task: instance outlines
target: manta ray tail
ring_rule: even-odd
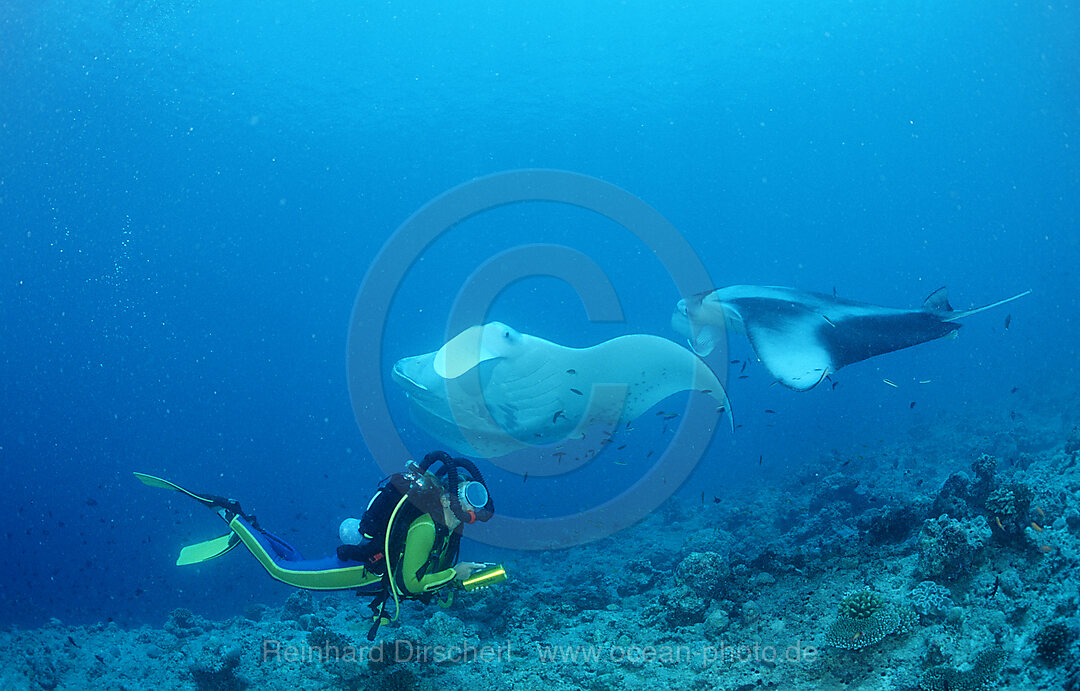
[[[957,311],[949,303],[946,287],[942,287],[932,293],[923,303],[922,309],[941,315],[944,321],[952,322],[1002,305],[1013,301],[1030,294],[1032,290],[1027,290],[1011,297],[977,308]]]

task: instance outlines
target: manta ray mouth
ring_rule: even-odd
[[[401,383],[405,383],[417,389],[426,392],[430,391],[427,387],[406,374],[402,368],[400,362],[394,365],[392,372],[395,378],[397,378]]]

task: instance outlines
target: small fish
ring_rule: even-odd
[[[838,386],[839,382],[837,381],[832,381],[832,389],[834,389]]]
[[[719,503],[721,503],[721,499],[719,497],[715,496],[713,498],[713,502],[714,504]]]
[[[765,409],[764,412],[768,414],[775,414],[776,412],[775,410],[769,409]]]
[[[742,366],[740,370],[740,373],[744,372],[747,366],[748,362],[749,361],[743,361]]]
[[[1041,517],[1045,519],[1046,515],[1044,511],[1039,507],[1035,507],[1035,511],[1038,512]]]
[[[621,450],[625,449],[627,445],[626,444],[620,445],[622,446],[617,447],[617,450]]]
[[[711,394],[713,390],[709,389],[704,389],[700,391],[702,392],[700,393],[707,394]]]
[[[932,382],[932,380],[928,379],[924,379],[926,380],[919,380],[918,384],[928,384]]]
[[[523,476],[523,484],[527,481],[528,475],[528,471],[525,471],[524,475]]]
[[[895,388],[899,388],[899,386],[895,383],[888,379],[883,379],[882,381],[889,386]]]
[[[566,373],[571,375],[576,374],[576,370],[571,368],[566,370]]]
[[[828,324],[834,328],[836,328],[836,324],[825,315],[821,315],[822,317]]]
[[[742,361],[738,359],[732,359],[731,361],[730,359],[730,364],[738,364]]]
[[[1009,329],[1011,322],[1011,318],[1012,320],[1011,314],[1007,314],[1005,317],[1004,323],[1004,327],[1007,331]]]
[[[915,407],[916,403],[915,401],[911,401],[911,402],[909,405],[909,409],[913,409]]]
[[[67,640],[69,644],[77,648],[81,648],[80,647],[71,636],[67,636]]]
[[[584,394],[579,390],[571,387],[570,391],[575,394],[581,396]]]
[[[761,466],[763,462],[763,455],[759,455],[759,460],[758,465]]]
[[[679,417],[679,413],[669,413],[664,415],[663,419],[666,420],[670,420]]]
[[[1000,517],[996,516],[995,515],[995,520],[999,528],[1003,531],[1005,530],[1003,525],[1000,519]]]
[[[1053,548],[1048,544],[1044,544],[1039,546],[1039,548],[1042,552],[1047,553],[1051,552]]]
[[[1043,532],[1043,528],[1035,522],[1031,522],[1031,527],[1035,530],[1039,532]]]
[[[1018,387],[1012,387],[1011,391],[1010,389],[1010,394],[1013,394],[1017,392],[1018,391]]]
[[[626,466],[627,464],[626,462],[620,461],[615,461],[614,464],[617,465],[622,466]]]
[[[559,410],[553,415],[552,419],[552,423],[555,423],[559,418],[560,417],[566,418],[566,416],[564,412],[564,410]]]
[[[654,415],[660,416],[665,415],[666,415],[665,411],[661,411],[663,410],[659,411]]]
[[[749,378],[749,375],[740,375],[736,378],[741,379],[745,379]]]
[[[567,455],[565,451],[557,451],[551,455],[561,459],[563,456]]]
[[[716,409],[716,413],[721,414],[725,412],[727,409],[723,406],[718,406]]]
[[[652,456],[654,452],[654,450],[650,450],[647,454],[646,458],[648,458]]]
[[[600,445],[603,445],[611,443],[613,441],[609,438],[605,438],[600,441]]]

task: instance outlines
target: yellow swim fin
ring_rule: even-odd
[[[234,531],[223,536],[184,547],[179,554],[176,564],[180,566],[201,563],[225,554],[242,542],[241,538]],[[219,514],[228,522],[234,514],[223,513],[223,507],[236,503],[214,495],[200,495],[185,489],[165,479],[143,473],[133,472],[134,476],[140,481],[148,486],[176,491],[192,498],[210,508],[218,510]],[[235,505],[238,513],[239,506]]]
[[[232,532],[217,538],[184,547],[179,554],[176,565],[183,566],[204,562],[222,555],[228,552],[241,543],[239,536]]]
[[[196,500],[206,504],[213,504],[215,497],[204,497],[183,488],[167,480],[154,476],[138,472],[133,472],[133,475],[144,484],[153,487],[172,490],[180,492]]]

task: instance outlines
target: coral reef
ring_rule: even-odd
[[[676,569],[676,581],[685,586],[704,599],[710,599],[720,594],[724,582],[730,575],[730,567],[726,561],[720,554],[713,552],[693,552],[681,561]]]
[[[1064,444],[1063,450],[1066,455],[1072,456],[1080,454],[1080,426],[1074,426],[1067,438]]]
[[[949,581],[970,575],[983,558],[983,548],[990,536],[990,532],[983,521],[953,519],[946,515],[942,515],[937,518],[924,521],[918,540],[918,570],[923,576],[932,580],[944,580]]]
[[[1036,649],[1036,655],[1040,661],[1048,665],[1059,665],[1063,663],[1069,646],[1073,639],[1073,633],[1064,622],[1054,622],[1047,625],[1038,631],[1034,638]]]
[[[722,501],[679,501],[605,541],[556,554],[513,553],[506,561],[512,580],[482,591],[457,594],[449,609],[404,602],[400,619],[368,643],[369,614],[364,601],[348,594],[289,592],[276,603],[241,602],[232,619],[214,620],[177,608],[158,626],[126,630],[113,623],[70,627],[57,620],[35,630],[0,629],[0,689],[128,689],[434,689],[478,686],[543,691],[560,688],[642,690],[654,688],[723,689],[970,691],[993,688],[1080,689],[1075,630],[1080,626],[1080,449],[1073,418],[1043,425],[1031,414],[1015,433],[1016,454],[1005,454],[1000,423],[949,416],[906,439],[870,452],[835,452],[794,472],[777,473],[759,486],[708,489]],[[1016,529],[1006,540],[995,519]]]
[[[1014,540],[1022,535],[1023,530],[1028,523],[1028,516],[1032,501],[1035,493],[1025,483],[1015,482],[996,489],[990,493],[985,502],[985,509],[990,518],[989,524],[996,537]]]
[[[834,647],[848,649],[859,649],[876,644],[889,635],[909,632],[917,620],[917,616],[909,610],[888,603],[880,596],[867,589],[852,594],[843,599],[838,606],[837,618],[825,633],[826,644]]]
[[[931,581],[922,581],[914,587],[908,597],[908,601],[914,610],[921,616],[935,618],[944,617],[953,606],[953,602],[950,591],[945,587]]]
[[[201,691],[241,691],[251,684],[238,676],[237,671],[241,662],[241,650],[233,648],[219,659],[212,661],[200,660],[193,663],[190,668],[190,674],[197,688]]]
[[[919,686],[922,691],[986,691],[997,687],[996,680],[1004,664],[1005,654],[999,650],[988,650],[978,655],[970,669],[962,670],[956,668],[941,666],[928,670],[921,680]]]

